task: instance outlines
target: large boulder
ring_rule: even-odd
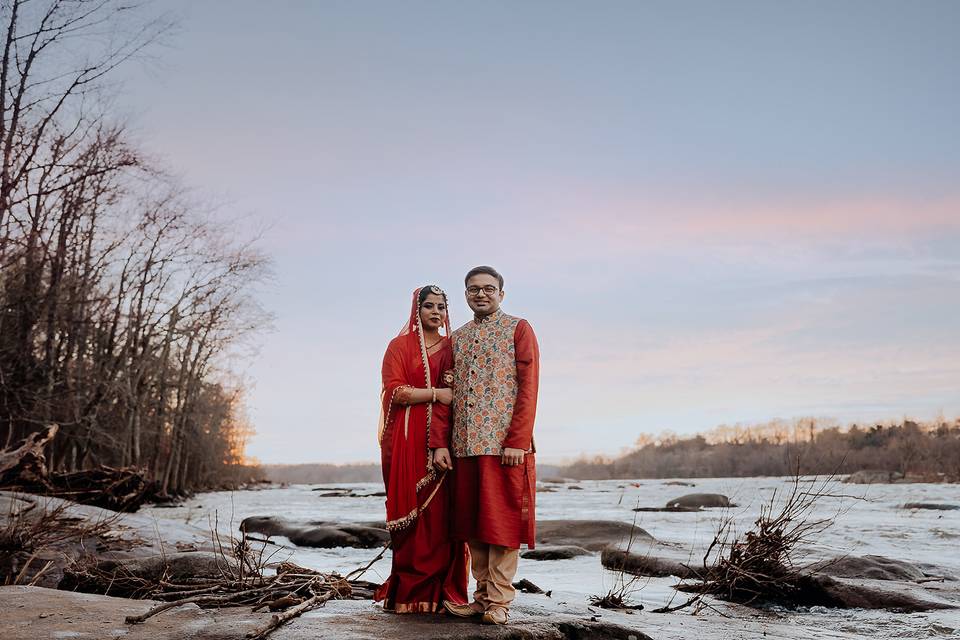
[[[634,575],[656,577],[675,576],[682,579],[698,577],[697,571],[693,568],[677,561],[643,554],[637,554],[625,550],[608,548],[603,550],[601,557],[601,563],[605,568],[615,571],[623,571]]]
[[[731,503],[728,497],[722,494],[704,493],[694,493],[685,495],[667,502],[665,506],[669,509],[707,508],[720,507],[736,507],[737,505]]]
[[[842,608],[881,609],[907,613],[932,610],[955,609],[957,605],[925,600],[903,589],[884,589],[838,580],[828,575],[811,575],[805,588],[818,600],[810,603]]]
[[[881,580],[901,580],[914,581],[923,579],[927,575],[915,565],[907,562],[875,555],[849,556],[836,558],[810,565],[807,569],[818,574],[836,577]]]
[[[538,545],[566,546],[570,545],[577,546],[590,551],[600,551],[608,547],[622,547],[631,542],[643,541],[652,542],[656,539],[645,530],[625,522],[604,520],[538,520],[537,525],[536,540]]]
[[[324,521],[314,521],[303,523],[290,522],[274,516],[251,516],[243,520],[240,525],[240,530],[247,533],[260,533],[268,536],[283,536],[288,538],[294,545],[321,548],[350,547],[357,548],[373,548],[381,546],[390,540],[390,536],[383,522],[340,523]]]

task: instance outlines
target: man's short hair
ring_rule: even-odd
[[[504,284],[504,280],[501,274],[497,270],[490,266],[481,265],[473,268],[466,274],[464,282],[465,282],[465,287],[467,283],[473,276],[483,274],[489,275],[494,277],[497,279],[500,289],[503,290]]]

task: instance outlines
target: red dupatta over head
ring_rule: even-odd
[[[409,319],[391,345],[390,349],[398,349],[399,365],[392,368],[388,373],[386,367],[382,387],[380,420],[378,438],[382,447],[384,434],[398,410],[394,402],[397,392],[404,387],[428,388],[432,386],[430,364],[421,324],[419,299],[421,287],[413,292]],[[387,528],[392,531],[401,529],[411,524],[432,498],[439,484],[422,500],[419,496],[420,491],[436,479],[437,475],[431,463],[428,449],[426,453],[427,462],[423,470],[423,477],[388,487],[386,504],[387,508]],[[426,403],[426,429],[428,443],[433,410],[432,403]],[[423,378],[413,379],[416,372],[409,369],[409,363],[421,362],[423,367]],[[446,337],[450,336],[449,312],[445,322]],[[442,290],[433,286],[430,292],[446,297]]]

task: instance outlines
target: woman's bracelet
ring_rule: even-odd
[[[435,403],[437,402],[436,388],[432,388],[432,402]]]

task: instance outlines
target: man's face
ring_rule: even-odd
[[[475,314],[479,316],[490,315],[498,310],[504,297],[504,292],[499,288],[498,279],[488,274],[478,274],[473,276],[467,281],[465,294],[468,305]]]

